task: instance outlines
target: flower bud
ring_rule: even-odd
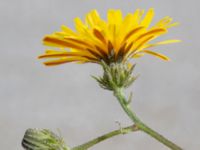
[[[28,129],[25,133],[24,137],[22,141],[22,146],[27,150],[70,150],[65,144],[62,138],[58,136],[49,130],[45,129]]]

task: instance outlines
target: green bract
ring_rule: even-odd
[[[127,63],[112,63],[108,65],[104,62],[101,63],[104,71],[104,73],[102,77],[94,77],[93,75],[93,78],[97,80],[99,84],[102,88],[110,90],[114,90],[116,88],[126,88],[130,86],[133,82],[134,81],[135,81],[137,77],[133,76],[132,73],[134,69],[135,65],[130,65]]]

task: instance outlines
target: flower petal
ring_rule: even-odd
[[[134,26],[137,25],[139,25],[143,14],[144,14],[144,10],[140,9],[137,9],[133,14],[132,21]]]
[[[83,34],[87,31],[87,27],[81,20],[81,19],[77,17],[77,18],[74,19],[75,27],[78,32]]]
[[[62,52],[54,52],[48,53],[41,55],[38,57],[39,59],[44,58],[59,58],[66,57],[77,56],[84,57],[88,59],[94,59],[98,60],[99,59],[87,53],[79,51],[73,52],[64,52],[60,51]]]
[[[162,54],[148,50],[144,50],[141,52],[145,52],[144,53],[152,55],[161,59],[165,61],[169,61],[170,59],[166,56]]]
[[[61,29],[65,34],[65,36],[68,35],[73,36],[77,36],[77,34],[69,28],[67,26],[63,25],[62,24]]]
[[[91,62],[95,62],[93,60],[89,60],[85,58],[81,57],[64,57],[56,60],[52,60],[44,62],[45,65],[48,66],[53,66],[62,64],[70,62],[85,62],[83,61],[89,62],[87,61]]]
[[[89,26],[90,24],[90,27],[93,27],[99,23],[101,19],[100,18],[99,14],[98,14],[97,10],[93,10],[89,12],[86,16],[86,21]]]
[[[145,55],[144,53],[137,53],[132,56],[134,58],[139,58]]]
[[[103,43],[106,44],[106,41],[102,33],[97,29],[93,29],[93,33],[96,37],[98,39]]]
[[[62,48],[66,47],[71,48],[81,49],[85,49],[85,46],[81,45],[78,43],[72,42],[62,39],[57,38],[52,36],[46,36],[43,40],[44,45],[51,46],[60,47],[64,47]]]
[[[152,8],[150,9],[149,9],[146,15],[142,21],[140,25],[143,26],[145,26],[147,28],[150,24],[154,16],[154,9]]]
[[[122,14],[121,10],[115,10],[112,9],[108,10],[107,18],[108,20],[108,24],[120,25],[122,22]]]
[[[162,45],[176,43],[181,42],[181,40],[177,40],[176,39],[172,40],[167,40],[159,42],[152,44],[148,44],[143,47],[143,49],[144,49],[157,46]]]

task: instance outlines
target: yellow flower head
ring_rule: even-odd
[[[57,50],[47,49],[45,53],[38,58],[53,58],[49,61],[44,62],[44,64],[49,66],[62,64],[65,63],[70,62],[87,63],[85,62],[99,63],[103,61],[108,64],[115,62],[125,62],[131,58],[135,58],[143,56],[144,54],[148,54],[153,55],[162,59],[163,60],[169,60],[169,58],[161,54],[148,50],[154,46],[172,43],[179,42],[179,40],[168,40],[155,43],[149,43],[154,39],[158,37],[167,33],[169,28],[177,25],[179,23],[172,23],[172,18],[168,17],[169,16],[165,17],[159,21],[154,25],[150,27],[150,24],[154,16],[154,11],[151,7],[145,15],[143,10],[138,9],[133,13],[129,13],[123,18],[121,10],[117,10],[109,9],[107,15],[107,21],[103,20],[100,16],[96,10],[93,10],[86,15],[85,21],[83,21],[79,18],[74,19],[76,31],[73,31],[69,28],[63,25],[61,27],[61,32],[56,32],[50,35],[46,35],[43,40],[45,46],[57,47]]]

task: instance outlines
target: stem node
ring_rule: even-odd
[[[140,120],[127,104],[127,101],[124,95],[123,89],[121,88],[118,88],[114,89],[114,94],[118,100],[123,109],[129,117],[135,124],[136,127],[140,130],[148,134],[157,140],[162,143],[169,148],[171,148],[173,150],[181,150],[183,149],[179,147],[179,146],[165,138],[165,137],[161,135],[149,127]]]

